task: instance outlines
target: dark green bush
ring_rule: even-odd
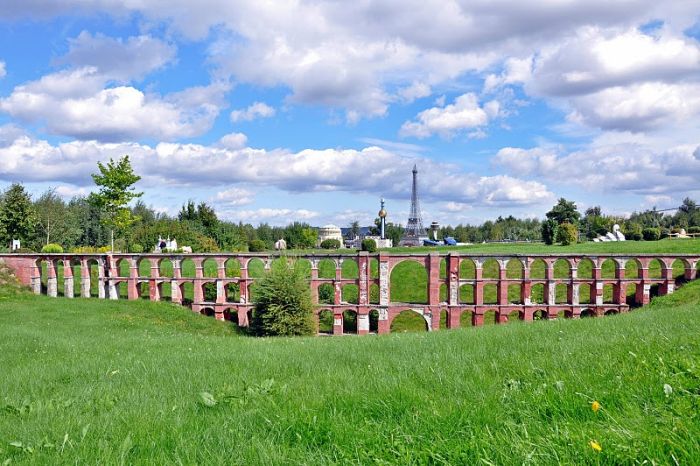
[[[320,243],[320,247],[323,249],[338,249],[341,247],[341,243],[339,240],[335,239],[326,239]]]
[[[361,247],[362,251],[366,251],[371,253],[376,252],[377,248],[377,246],[376,242],[372,239],[364,239],[361,244]]]
[[[51,243],[42,247],[41,253],[63,253],[64,251],[61,245],[53,243]]]
[[[257,239],[255,240],[251,240],[248,244],[248,248],[250,252],[262,252],[266,250],[266,245],[264,241]]]
[[[556,237],[557,242],[563,245],[568,245],[576,243],[578,239],[578,231],[576,227],[570,223],[566,222],[558,226]]]
[[[700,226],[692,226],[687,229],[687,233],[692,234],[699,234],[700,232]]]
[[[144,252],[144,249],[142,245],[137,243],[136,243],[129,245],[129,252],[139,254]]]
[[[657,228],[645,228],[642,232],[643,239],[646,241],[658,241],[661,237],[661,231]]]
[[[551,245],[554,243],[557,236],[557,231],[559,226],[556,220],[550,219],[542,222],[542,229],[541,231],[542,239],[546,245]]]
[[[313,316],[313,306],[311,296],[304,269],[287,260],[274,261],[271,268],[256,284],[256,300],[251,329],[258,336],[279,336],[310,335],[315,332],[315,324]]]

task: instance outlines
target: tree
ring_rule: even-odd
[[[35,240],[37,248],[41,245],[47,245],[53,241],[61,244],[65,247],[69,247],[75,245],[82,232],[80,225],[76,218],[75,213],[71,211],[61,197],[57,195],[54,189],[49,189],[38,198],[33,205],[37,216],[36,238]]]
[[[36,223],[36,215],[29,195],[21,184],[13,183],[4,194],[0,208],[0,234],[3,238],[3,242],[9,244],[11,240],[16,239],[26,242],[32,235],[35,229]]]
[[[129,160],[129,156],[125,155],[115,163],[112,159],[105,165],[98,161],[99,174],[92,174],[93,181],[101,188],[97,194],[93,193],[89,196],[89,201],[100,209],[104,215],[101,221],[113,231],[115,230],[123,236],[127,234],[130,227],[139,220],[127,206],[132,200],[140,197],[144,193],[136,192],[133,185],[142,178],[135,174]]]
[[[542,239],[545,244],[549,245],[553,244],[557,236],[557,232],[559,225],[556,220],[550,219],[542,222],[541,233]]]
[[[359,221],[356,220],[350,223],[350,235],[353,240],[360,235],[360,230]]]
[[[546,214],[547,219],[556,221],[558,225],[567,222],[573,225],[577,225],[580,218],[580,213],[578,212],[574,201],[568,201],[564,198],[560,198],[557,204],[548,212]]]
[[[576,227],[570,223],[565,222],[558,226],[556,240],[561,244],[565,246],[576,243],[578,239],[578,231]]]
[[[313,305],[304,269],[297,263],[292,263],[287,260],[274,261],[271,268],[256,285],[256,303],[253,315],[252,328],[253,332],[260,336],[277,336],[310,335],[314,333],[315,327],[313,316]]]

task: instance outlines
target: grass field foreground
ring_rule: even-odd
[[[700,282],[692,282],[671,296],[654,300],[652,305],[625,315],[596,319],[552,321],[416,334],[335,338],[257,339],[237,335],[231,326],[166,303],[53,299],[32,295],[0,294],[0,464],[150,463],[251,464],[427,464],[583,464],[644,462],[692,464],[700,455]],[[596,413],[592,408],[594,400],[602,406]]]

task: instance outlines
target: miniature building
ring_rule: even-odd
[[[318,231],[318,237],[316,246],[319,247],[322,242],[329,239],[334,239],[339,241],[342,247],[344,242],[341,230],[338,226],[330,224],[319,228]]]

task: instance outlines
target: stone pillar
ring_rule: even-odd
[[[672,264],[670,265],[663,263],[665,267],[661,272],[661,277],[664,281],[660,286],[659,290],[659,294],[662,295],[672,294],[675,289],[675,281],[673,277],[673,273]]]
[[[650,300],[650,289],[651,285],[649,282],[649,277],[648,264],[644,264],[643,266],[638,269],[640,281],[636,288],[635,293],[635,298],[636,302],[640,305],[644,305],[649,304]]]
[[[458,254],[450,253],[446,259],[446,264],[447,286],[448,292],[447,301],[450,306],[459,306],[460,285],[459,278],[460,257]]]
[[[139,285],[138,281],[140,276],[139,263],[138,259],[134,257],[128,258],[129,264],[129,271],[130,269],[129,278],[127,284],[127,295],[129,300],[134,300],[139,298],[140,292]]]
[[[694,280],[695,279],[697,274],[697,270],[696,269],[697,265],[695,260],[693,260],[686,263],[684,277],[686,281]]]
[[[474,305],[477,306],[483,305],[484,294],[483,271],[482,264],[484,263],[480,260],[474,260],[475,268],[475,283],[473,289]],[[483,315],[482,317],[482,323],[483,321]]]
[[[357,257],[358,269],[358,281],[359,279],[358,288],[358,302],[360,306],[365,306],[369,305],[369,278],[370,274],[369,267],[369,257],[367,251],[360,251]],[[369,316],[367,313],[367,334],[369,331]],[[358,333],[360,332],[359,315],[358,316]]]
[[[428,300],[429,306],[434,307],[438,306],[440,301],[440,268],[441,258],[438,252],[431,252],[428,256]]]
[[[57,283],[56,265],[53,259],[49,258],[46,262],[47,266],[47,295],[51,297],[57,297],[58,294]]]
[[[505,262],[501,260],[497,260],[499,267],[499,271],[497,289],[498,296],[497,297],[497,303],[500,305],[505,305],[509,304],[508,295],[508,288],[509,284],[507,280],[507,270],[505,264]]]
[[[544,285],[544,298],[545,304],[550,305],[556,304],[556,283],[554,280],[554,263],[551,261],[545,261],[545,279],[546,281]]]
[[[91,273],[89,263],[87,259],[81,258],[80,262],[81,266],[81,296],[84,298],[89,298],[91,295]]]
[[[335,312],[334,315],[333,331],[333,335],[342,335],[343,333],[343,317],[342,312]]]
[[[239,282],[239,288],[241,300],[244,303],[249,303],[250,301],[248,294],[249,279],[248,274],[248,267],[247,269],[248,262],[243,260],[238,259],[241,266],[241,276]],[[312,278],[313,276],[313,267],[312,269]],[[312,268],[313,266],[313,260],[312,262]]]
[[[387,308],[379,308],[378,311],[379,314],[378,319],[378,327],[377,334],[386,334],[390,333],[390,327],[389,314]]]
[[[448,311],[447,328],[451,329],[460,327],[460,322],[461,314],[458,307],[451,307]]]
[[[68,298],[74,298],[74,279],[73,272],[70,259],[63,259],[64,285],[64,296]]]
[[[369,333],[369,327],[370,329],[369,320],[369,315],[366,308],[361,310],[362,314],[358,311],[357,320],[357,331],[358,335],[365,335]]]
[[[42,268],[41,261],[34,261],[31,267],[31,276],[30,281],[32,290],[34,294],[40,295],[42,290],[41,274]]]
[[[203,286],[202,282],[204,277],[203,274],[203,258],[197,258],[193,260],[195,267],[195,276],[193,289],[194,291],[193,301],[198,304],[204,302],[204,297]]]
[[[532,284],[530,278],[530,266],[531,262],[532,262],[530,258],[525,258],[523,266],[523,279],[521,285],[521,302],[526,306],[532,304]]]
[[[171,286],[171,301],[176,304],[182,304],[183,298],[180,287],[180,282],[182,270],[181,269],[181,259],[177,258],[173,258],[171,261],[173,269],[173,277],[170,282]]]
[[[474,311],[472,314],[472,326],[483,326],[484,322],[484,317],[483,313],[478,314]]]
[[[334,285],[334,305],[340,305],[342,301],[342,260],[339,260],[336,264],[335,276]]]
[[[108,264],[105,264],[105,258],[98,258],[98,299],[106,299],[108,293],[109,285],[109,281],[107,277],[105,277],[105,272],[109,273]]]
[[[390,290],[389,261],[389,257],[386,253],[380,252],[378,256],[379,266],[379,278],[380,300],[380,306],[388,306],[390,299]]]
[[[160,301],[160,289],[158,285],[158,281],[160,276],[159,271],[159,260],[156,258],[149,258],[150,266],[149,291],[149,299],[152,301]]]

